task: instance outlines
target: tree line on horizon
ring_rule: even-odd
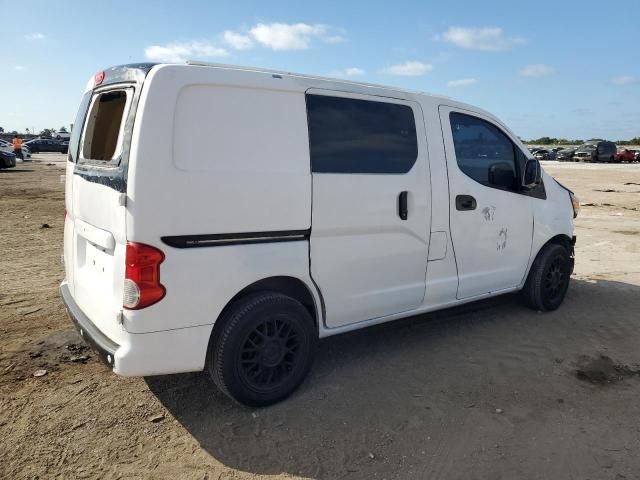
[[[53,136],[57,134],[65,133],[69,133],[66,127],[63,126],[58,129],[52,128],[46,128],[40,131],[37,135],[46,137]],[[35,131],[31,132],[29,128],[25,129],[25,133],[19,132],[15,130],[8,132],[2,127],[0,127],[0,134],[4,133],[25,135],[36,135]]]
[[[530,144],[551,145],[579,145],[585,143],[597,141],[602,141],[605,139],[591,139],[587,140],[577,139],[574,140],[561,138],[549,137],[544,136],[536,139],[524,140],[524,143]],[[640,137],[635,137],[628,140],[618,140],[613,143],[620,145],[640,145]]]

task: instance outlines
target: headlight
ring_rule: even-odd
[[[573,218],[577,217],[580,210],[580,203],[578,198],[575,194],[571,193],[570,192],[570,197],[573,209]]]

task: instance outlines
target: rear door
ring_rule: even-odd
[[[311,274],[323,295],[327,327],[336,327],[416,309],[424,298],[430,220],[430,187],[426,141],[422,111],[417,103],[391,98],[311,90],[306,95],[313,183],[312,200],[312,228],[310,240]]]
[[[79,142],[72,149],[71,155],[75,164],[67,191],[70,195],[72,228],[71,236],[72,266],[73,296],[78,305],[97,327],[114,340],[118,340],[121,330],[116,318],[122,307],[126,243],[125,216],[127,144],[125,132],[132,119],[131,105],[135,89],[130,85],[112,85],[94,90],[90,95],[85,116],[81,128]]]
[[[440,113],[448,170],[450,189],[450,227],[459,277],[458,298],[462,299],[498,291],[518,286],[525,274],[531,250],[533,229],[533,210],[531,198],[520,191],[521,166],[524,162],[525,155],[501,128],[490,119],[477,113],[445,106],[440,106]]]

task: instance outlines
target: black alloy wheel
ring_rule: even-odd
[[[530,308],[540,311],[551,311],[557,309],[562,303],[567,292],[570,280],[572,260],[568,249],[564,246],[558,244],[550,243],[542,248],[531,267],[528,277],[521,293],[525,302]]]
[[[288,397],[303,381],[310,369],[313,362],[318,335],[317,327],[307,308],[294,298],[275,292],[266,291],[248,295],[234,302],[217,321],[209,346],[207,368],[214,382],[222,392],[238,402],[248,406],[267,406]]]
[[[555,257],[548,267],[545,275],[543,287],[545,291],[545,296],[551,301],[557,300],[558,296],[562,294],[566,283],[566,274],[563,268],[561,257]]]
[[[265,319],[262,323],[257,325],[247,336],[239,352],[240,356],[239,361],[243,381],[254,390],[279,388],[291,375],[300,356],[300,344],[299,337],[301,333],[297,331],[296,325],[290,322],[287,316],[274,316]]]

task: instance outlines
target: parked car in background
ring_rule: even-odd
[[[565,148],[557,152],[556,159],[559,161],[572,161],[575,153],[575,149],[569,148]]]
[[[636,161],[640,161],[640,150],[636,150],[635,153],[635,159]]]
[[[70,139],[70,134],[65,132],[63,133],[58,132],[55,136],[55,139],[60,141],[63,142],[68,142]]]
[[[67,153],[68,149],[68,142],[64,143],[56,140],[49,139],[37,138],[29,141],[24,144],[34,153],[46,152],[50,152]]]
[[[590,162],[596,155],[595,151],[596,147],[593,145],[585,144],[578,147],[573,158],[574,161],[583,162]]]
[[[13,145],[11,143],[0,139],[0,151],[8,152],[13,153],[14,149]]]
[[[539,149],[534,153],[534,157],[539,160],[553,160],[556,158],[556,154],[554,151],[545,149]]]
[[[579,161],[594,162],[614,162],[617,149],[615,143],[608,141],[600,141],[593,143],[585,144],[577,148],[574,158]]]
[[[12,168],[16,166],[16,154],[2,150],[0,150],[0,169]]]
[[[625,149],[619,149],[615,156],[615,161],[620,162],[630,162],[635,161],[636,157],[636,152],[635,150]]]

